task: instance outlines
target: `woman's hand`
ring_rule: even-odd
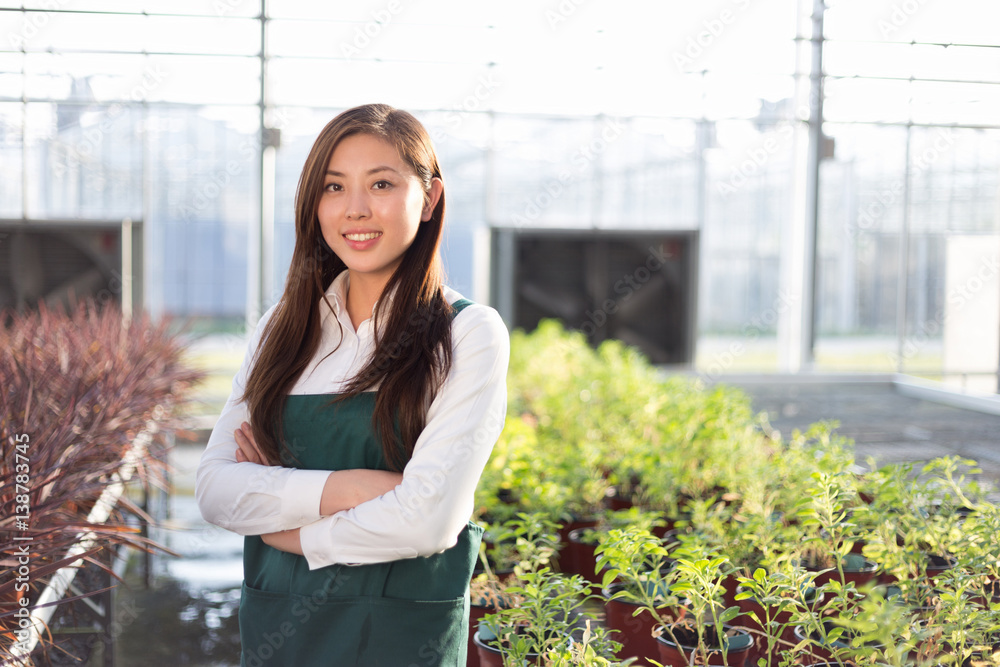
[[[264,543],[278,550],[299,555],[303,555],[299,528],[289,530],[259,535]]]
[[[255,441],[251,426],[245,420],[241,425],[234,433],[236,443],[238,447],[236,454],[236,458],[237,462],[247,462],[256,463],[262,465],[271,465],[263,455]]]

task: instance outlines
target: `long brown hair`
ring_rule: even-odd
[[[282,414],[287,394],[317,351],[321,336],[321,302],[332,309],[324,293],[336,276],[348,268],[323,240],[317,213],[329,160],[338,143],[345,137],[363,132],[387,141],[414,170],[428,194],[433,178],[442,178],[437,157],[426,129],[410,114],[381,103],[352,108],[336,116],[319,134],[307,158],[297,188],[295,204],[296,241],[284,292],[263,331],[244,393],[256,442],[272,463],[282,460]],[[416,236],[383,290],[392,299],[379,299],[374,313],[375,351],[369,363],[346,385],[342,398],[377,388],[373,421],[387,464],[398,472],[410,458],[415,443],[425,424],[426,410],[450,368],[452,352],[450,317],[451,309],[442,292],[443,274],[439,249],[442,234],[445,200],[443,192],[429,220],[420,223]]]

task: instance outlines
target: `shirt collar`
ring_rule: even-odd
[[[331,284],[325,293],[326,299],[333,306],[335,316],[342,321],[350,321],[347,309],[346,299],[350,283],[349,271],[345,269],[335,277]],[[328,306],[322,302],[323,318],[331,313]],[[369,317],[373,317],[376,309],[383,298],[379,298],[373,305],[372,311]],[[387,297],[383,296],[388,299],[388,304],[391,305],[392,299],[392,294]]]
[[[338,316],[342,313],[346,313],[346,299],[349,282],[349,271],[343,270],[334,279],[328,288],[325,293],[326,299],[333,307],[335,312]]]

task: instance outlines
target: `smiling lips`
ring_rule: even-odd
[[[372,240],[381,236],[382,232],[366,232],[364,233],[352,233],[344,234],[344,236],[348,241],[359,242]]]

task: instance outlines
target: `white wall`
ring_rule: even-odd
[[[995,373],[1000,365],[1000,235],[962,235],[947,239],[946,270],[946,304],[944,312],[944,326],[943,365],[946,383],[972,391],[994,393],[998,391],[997,375],[961,375],[976,372]]]

